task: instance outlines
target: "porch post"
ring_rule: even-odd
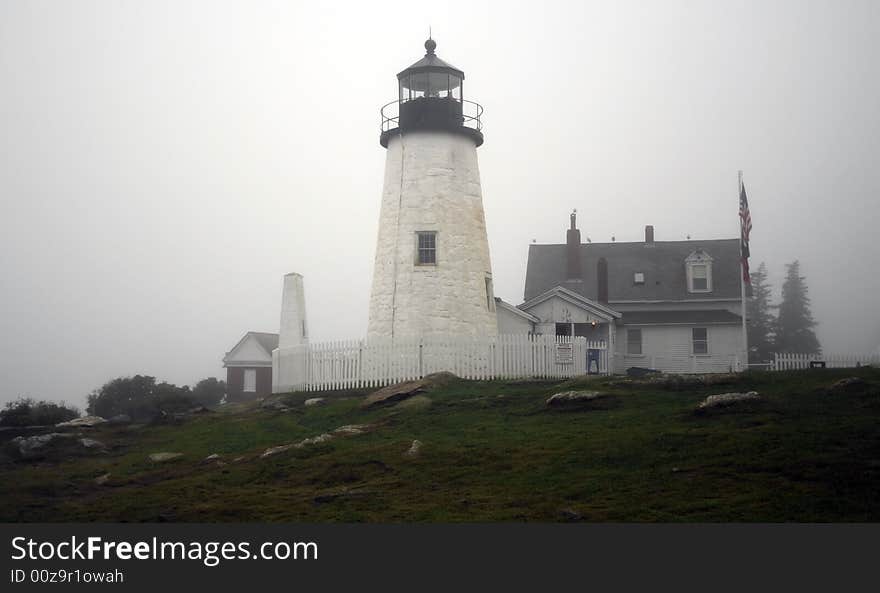
[[[607,374],[615,374],[614,358],[616,346],[616,326],[615,321],[613,318],[608,321],[608,337],[607,366],[608,364]]]

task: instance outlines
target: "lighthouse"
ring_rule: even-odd
[[[424,57],[398,74],[398,98],[382,108],[381,146],[387,150],[368,324],[368,337],[404,338],[440,336],[497,336],[497,325],[491,266],[476,149],[483,144],[481,106],[463,97],[464,72],[437,57],[435,40],[426,40]]]

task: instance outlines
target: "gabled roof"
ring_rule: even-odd
[[[524,298],[526,302],[558,285],[591,299],[597,299],[597,265],[599,258],[604,257],[608,265],[608,299],[611,303],[623,301],[678,301],[692,299],[723,299],[740,300],[740,243],[739,239],[668,241],[618,243],[588,243],[580,245],[581,279],[571,282],[567,277],[566,244],[530,245],[528,259]],[[696,249],[701,249],[712,258],[712,292],[693,294],[687,292],[685,261]],[[642,272],[645,276],[645,284],[634,284],[634,272]]]
[[[518,309],[527,310],[549,299],[556,297],[595,314],[599,317],[609,320],[616,318],[620,318],[622,314],[606,306],[591,300],[571,290],[562,286],[557,286],[519,305]]]
[[[271,360],[272,351],[278,347],[279,336],[278,334],[259,332],[247,332],[236,344],[231,350],[227,352],[223,359],[224,364],[231,361],[235,352],[250,338],[264,351],[266,356]]]
[[[660,311],[626,312],[620,322],[624,325],[668,325],[685,324],[689,325],[700,324],[739,324],[743,320],[740,316],[726,310],[691,310],[689,311]]]
[[[279,338],[279,334],[256,332],[247,332],[251,335],[255,337],[258,342],[270,355],[274,349],[278,348]]]
[[[496,308],[501,308],[525,319],[533,323],[539,323],[541,319],[504,301],[500,297],[495,297],[496,304]]]

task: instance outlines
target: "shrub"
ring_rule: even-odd
[[[21,397],[16,400],[8,403],[0,413],[0,426],[11,426],[18,427],[40,425],[51,425],[71,420],[80,416],[80,412],[77,408],[60,403],[49,402],[44,400],[36,401],[31,398]]]
[[[88,396],[88,413],[108,418],[124,413],[137,422],[151,421],[163,415],[185,411],[197,404],[188,387],[180,387],[166,382],[156,383],[156,377],[137,375],[133,377],[124,377],[113,379]]]
[[[192,390],[192,396],[198,403],[204,406],[217,406],[226,394],[226,382],[212,377],[199,381]]]

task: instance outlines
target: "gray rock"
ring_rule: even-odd
[[[56,427],[92,427],[108,422],[104,418],[97,416],[84,416],[86,417],[77,418],[69,421],[56,424]]]
[[[315,398],[309,398],[304,401],[304,405],[307,407],[322,405],[326,404],[325,398],[321,397]]]
[[[606,397],[608,395],[603,393],[594,391],[567,391],[556,393],[546,400],[546,406],[558,406],[575,403],[580,403],[592,401]]]
[[[404,382],[382,388],[366,397],[360,406],[363,408],[369,408],[400,401],[429,390],[435,387],[441,387],[448,384],[457,378],[454,374],[446,372],[432,374],[418,380]]]
[[[9,442],[17,448],[19,455],[24,459],[30,459],[41,456],[48,445],[58,439],[72,438],[76,435],[59,433],[48,433],[27,437],[20,436],[13,439]]]
[[[259,457],[266,458],[288,450],[295,446],[291,444],[288,444],[269,448]]]
[[[260,405],[262,409],[285,412],[290,409],[284,402],[277,398],[273,398],[264,400]]]
[[[418,440],[414,440],[409,449],[403,454],[407,457],[417,457],[420,453],[421,448],[422,446],[422,442]]]
[[[149,460],[153,462],[164,462],[180,458],[184,454],[175,452],[160,452],[160,453],[149,454]]]
[[[355,435],[362,434],[370,429],[370,425],[346,425],[336,428],[333,433],[343,436]]]
[[[344,425],[336,429],[330,433],[323,433],[313,437],[306,438],[296,443],[281,445],[267,449],[261,456],[261,458],[266,458],[291,449],[301,449],[308,446],[327,442],[338,436],[352,436],[362,434],[370,429],[371,425]]]
[[[829,387],[829,392],[834,393],[857,393],[863,391],[868,387],[868,383],[863,379],[859,377],[847,377],[836,382]]]
[[[102,449],[106,446],[102,442],[95,439],[87,438],[82,438],[78,441],[84,448],[91,449]]]
[[[94,483],[97,485],[105,485],[109,480],[112,474],[111,473],[107,473],[95,478]]]
[[[578,522],[583,520],[583,516],[579,513],[569,508],[561,509],[559,512],[560,519],[565,522]]]
[[[207,462],[219,461],[221,459],[221,455],[215,453],[208,456],[202,461]]]
[[[312,437],[304,439],[292,446],[299,449],[311,445],[318,444],[326,442],[332,439],[335,435],[328,433],[325,433]]]
[[[761,398],[757,392],[753,391],[745,393],[735,392],[712,395],[709,396],[697,406],[697,411],[704,411],[709,409],[729,407],[744,402],[752,402],[759,401]]]

